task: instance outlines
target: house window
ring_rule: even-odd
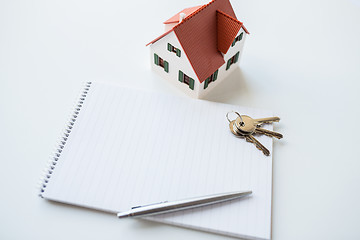
[[[230,58],[227,62],[226,70],[228,70],[232,64],[237,62],[239,57],[239,52],[237,52],[234,56]]]
[[[193,79],[187,75],[183,73],[183,72],[179,70],[179,81],[184,83],[188,85],[190,89],[194,90],[194,79]]]
[[[169,72],[169,64],[168,62],[164,60],[156,54],[154,54],[154,61],[155,65],[157,65],[163,68],[164,68],[165,73],[166,72]]]
[[[210,83],[215,81],[217,78],[218,74],[218,70],[216,70],[211,76],[206,79],[204,85],[204,89],[206,89]]]
[[[168,51],[176,53],[176,54],[179,58],[181,55],[181,50],[177,48],[176,48],[169,43],[168,44]]]
[[[243,36],[243,31],[240,35],[235,38],[231,46],[233,47],[236,43],[237,42],[242,40]]]

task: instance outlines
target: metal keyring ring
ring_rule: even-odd
[[[238,116],[240,119],[241,120],[240,125],[243,126],[244,122],[241,116],[238,112],[233,111],[229,112],[226,114],[226,117],[230,124],[231,121],[228,116],[230,112],[231,113],[235,113],[237,116],[238,114]]]

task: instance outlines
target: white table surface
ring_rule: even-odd
[[[149,51],[144,45],[163,32],[162,22],[183,8],[207,3],[203,0],[169,1],[164,0],[140,1],[99,1],[39,0],[31,1],[0,1],[0,185],[1,193],[0,216],[0,239],[218,239],[230,239],[223,236],[137,220],[118,220],[113,215],[46,201],[37,196],[37,183],[45,163],[55,147],[55,142],[62,130],[81,86],[84,81],[99,80],[179,95],[183,94],[150,72]],[[360,0],[298,0],[292,1],[232,0],[235,12],[251,33],[248,37],[239,69],[207,98],[210,100],[253,107],[270,109],[282,119],[274,128],[285,135],[283,139],[274,141],[273,162],[273,215],[272,234],[274,240],[287,239],[359,239],[360,193],[360,132],[357,121],[360,115]]]

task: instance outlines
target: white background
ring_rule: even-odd
[[[183,8],[207,3],[201,0],[168,1],[164,0],[140,1],[74,1],[64,0],[48,1],[0,0],[0,183],[1,193],[0,216],[0,239],[205,239],[230,239],[226,237],[176,227],[136,220],[119,220],[113,215],[46,201],[38,197],[36,187],[40,174],[64,126],[83,81],[101,80],[178,95],[183,94],[150,72],[149,51],[144,45],[163,32],[162,22]],[[303,0],[287,1],[283,0],[261,1],[232,0],[235,12],[251,33],[246,41],[239,69],[207,98],[210,100],[272,110],[282,119],[274,128],[286,136],[281,140],[275,140],[273,152],[273,239],[359,239],[360,193],[360,131],[357,122],[360,118],[360,0]]]

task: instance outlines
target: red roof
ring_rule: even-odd
[[[173,16],[164,22],[164,24],[174,23],[178,23],[180,18],[180,13],[185,13],[185,16],[188,16],[195,11],[201,7],[203,6],[195,6],[197,7],[192,7],[184,9]]]
[[[189,15],[187,15],[183,21],[173,27],[174,28],[146,45],[153,43],[173,30],[174,31],[198,78],[201,83],[225,63],[222,53],[226,53],[241,27],[248,33],[246,29],[237,19],[229,0],[212,0],[211,2],[198,8]],[[173,17],[166,21],[167,22]]]

